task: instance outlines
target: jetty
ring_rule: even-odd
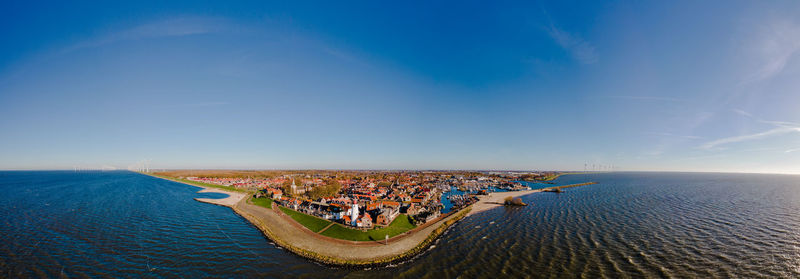
[[[481,196],[479,201],[472,205],[472,209],[468,214],[471,215],[504,205],[504,202],[507,197],[519,197],[540,192],[561,192],[561,189],[597,184],[597,182],[584,182],[586,183],[581,183],[537,189],[519,191],[497,192],[490,193],[489,195]]]
[[[597,184],[597,182],[584,182],[586,183],[581,183],[566,185],[551,187],[546,188],[542,189],[544,193],[545,192],[561,192],[562,189],[576,187],[590,185]]]

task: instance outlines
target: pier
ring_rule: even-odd
[[[562,189],[576,187],[597,184],[597,182],[584,182],[586,183],[581,183],[566,185],[551,187],[542,189],[542,191],[547,192],[561,192]]]

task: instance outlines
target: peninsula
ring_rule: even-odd
[[[298,255],[327,264],[345,266],[381,265],[409,258],[425,250],[450,226],[464,217],[502,205],[505,198],[558,189],[566,186],[533,189],[518,179],[522,175],[529,177],[534,173],[433,171],[428,172],[390,171],[185,171],[152,172],[146,174],[203,188],[199,192],[227,193],[228,197],[219,199],[195,198],[199,201],[230,207],[258,228],[275,244]]]

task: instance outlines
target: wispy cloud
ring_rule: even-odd
[[[762,56],[761,60],[764,61],[760,68],[745,79],[742,84],[757,82],[766,80],[782,72],[791,58],[800,51],[800,25],[794,23],[789,21],[779,21],[768,25],[763,33],[766,37],[761,40],[759,50]]]
[[[789,128],[796,127],[800,127],[800,123],[791,122],[785,121],[781,121],[765,120],[755,116],[752,114],[746,111],[739,109],[733,109],[734,112],[741,115],[755,120],[760,123],[770,124],[779,127],[784,127]]]
[[[354,59],[353,56],[347,53],[336,48],[326,46],[322,48],[323,52],[340,59],[349,61]]]
[[[653,157],[657,157],[661,155],[666,151],[667,145],[662,143],[658,145],[651,149],[647,150],[642,153],[642,155],[647,156]]]
[[[570,53],[575,59],[584,64],[591,64],[596,63],[599,59],[594,46],[589,43],[577,35],[569,33],[557,27],[551,23],[548,29],[549,34],[561,47],[570,52]]]
[[[677,161],[688,161],[705,160],[712,159],[723,158],[728,156],[728,154],[713,154],[711,155],[693,156],[685,157],[677,159]]]
[[[62,53],[64,53],[86,48],[91,48],[124,41],[152,38],[172,37],[214,33],[233,29],[235,26],[226,20],[220,18],[198,17],[180,17],[146,23],[126,29],[113,32],[83,41],[72,45],[63,49]]]
[[[734,112],[743,116],[745,116],[751,118],[754,116],[750,113],[740,109],[733,109]]]
[[[793,148],[795,149],[790,149],[785,151],[785,153],[790,153],[798,151],[800,151],[800,148]]]
[[[662,132],[653,132],[649,133],[644,134],[651,135],[667,137],[672,137],[684,139],[693,140],[699,139],[703,139],[703,137],[696,136],[690,135],[679,135],[670,133]]]
[[[718,139],[713,141],[708,142],[700,146],[701,149],[711,149],[720,145],[739,142],[748,141],[766,138],[779,135],[795,132],[800,132],[800,127],[779,127],[773,129],[758,133],[736,136]]]
[[[208,107],[219,106],[228,105],[231,103],[227,102],[200,102],[196,103],[192,103],[176,104],[165,106],[165,107],[169,108],[190,107]]]
[[[702,139],[702,137],[690,135],[681,135],[665,132],[651,132],[647,133],[644,133],[645,135],[656,136],[658,137],[657,142],[659,143],[652,148],[641,153],[645,156],[657,157],[663,154],[675,145],[688,141]]]
[[[732,143],[755,140],[796,132],[800,133],[800,123],[797,123],[785,121],[777,121],[765,120],[758,117],[749,112],[739,109],[733,109],[732,111],[747,118],[751,119],[760,123],[769,124],[775,127],[774,128],[763,132],[737,136],[723,138],[708,142],[700,146],[701,149],[711,149],[721,145]],[[800,149],[790,149],[785,151],[790,154],[791,152],[800,151]]]
[[[679,102],[683,102],[683,100],[681,99],[667,97],[647,96],[633,96],[617,95],[613,95],[611,96],[604,96],[604,98],[617,99],[635,100],[646,101],[658,101]]]
[[[571,54],[573,58],[584,64],[591,64],[596,63],[599,59],[594,46],[576,34],[570,33],[558,27],[547,11],[542,7],[542,11],[547,21],[547,25],[545,28],[548,34],[554,39],[556,43]]]

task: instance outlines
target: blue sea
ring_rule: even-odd
[[[0,278],[55,277],[106,277],[151,278],[197,277],[248,278],[254,277],[317,278],[499,278],[665,278],[800,278],[800,175],[692,173],[611,173],[563,176],[555,181],[557,186],[595,180],[599,184],[566,189],[564,193],[535,193],[522,198],[530,206],[510,208],[501,207],[468,217],[456,224],[427,251],[415,258],[392,266],[367,269],[348,269],[324,266],[301,258],[275,246],[256,228],[228,208],[194,201],[196,197],[225,197],[220,194],[197,194],[198,188],[130,172],[8,171],[0,174]]]

